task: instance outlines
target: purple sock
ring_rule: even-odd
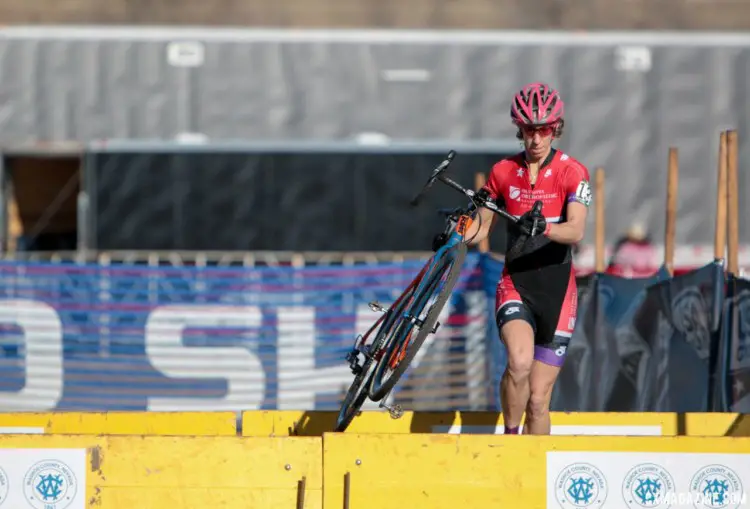
[[[504,434],[519,434],[519,426],[514,427],[510,428],[506,426],[505,426],[504,430]]]

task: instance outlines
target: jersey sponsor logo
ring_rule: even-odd
[[[587,180],[582,180],[579,184],[576,191],[575,196],[576,201],[582,203],[587,207],[590,205],[592,197],[591,189],[589,184]]]
[[[521,200],[532,201],[540,200],[545,201],[554,200],[558,198],[558,193],[550,193],[543,190],[537,190],[519,189],[514,186],[510,186],[510,198],[517,200],[519,200],[519,195]],[[514,191],[518,191],[515,195]]]
[[[555,353],[558,357],[562,357],[565,355],[567,348],[567,346],[563,345],[561,345],[555,352]]]
[[[509,195],[510,199],[516,200],[520,200],[521,190],[517,187],[513,186],[509,186]]]
[[[519,168],[517,171],[517,176],[519,177],[523,177],[524,175],[524,170],[523,168]]]
[[[552,175],[552,171],[551,169],[547,169],[544,174],[544,178],[550,177]]]
[[[520,311],[520,307],[518,306],[511,306],[507,308],[504,314],[505,315],[509,315],[517,313],[521,312]]]
[[[569,156],[567,154],[563,153],[562,153],[560,157],[560,161],[564,161],[569,159]]]

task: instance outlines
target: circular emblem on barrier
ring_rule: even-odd
[[[690,482],[690,493],[694,507],[698,509],[718,508],[725,509],[737,509],[743,501],[743,487],[739,476],[730,468],[722,465],[714,464],[700,469],[692,478]]]
[[[6,472],[0,467],[0,505],[2,505],[6,500],[9,492],[8,479]]]
[[[72,470],[65,463],[55,460],[45,460],[37,463],[28,470],[24,478],[24,492],[27,502],[36,509],[63,509],[69,506],[74,500],[78,486],[78,482]]]
[[[626,504],[629,509],[647,508],[652,509],[668,509],[674,499],[675,489],[674,478],[662,467],[652,463],[643,463],[635,466],[627,473],[622,485],[622,494]]]
[[[579,508],[594,509],[602,508],[606,499],[608,490],[607,482],[602,472],[593,465],[586,463],[575,463],[565,467],[558,475],[555,484],[555,492],[556,498],[561,507],[565,509]]]

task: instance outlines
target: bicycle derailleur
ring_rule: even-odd
[[[354,348],[346,355],[345,359],[348,363],[351,371],[355,376],[359,375],[363,369],[363,365],[359,363],[359,349]]]

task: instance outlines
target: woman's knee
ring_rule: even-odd
[[[550,396],[547,391],[537,390],[532,387],[528,404],[527,412],[531,417],[533,419],[538,419],[549,414]]]
[[[559,368],[540,363],[538,363],[530,378],[530,397],[528,405],[528,411],[534,418],[543,417],[548,413],[555,381],[559,372]]]
[[[510,376],[516,379],[524,379],[529,378],[534,360],[534,343],[533,330],[529,324],[524,321],[518,320],[514,320],[503,325],[501,332],[501,336],[507,350],[508,358],[508,366],[507,370]]]

